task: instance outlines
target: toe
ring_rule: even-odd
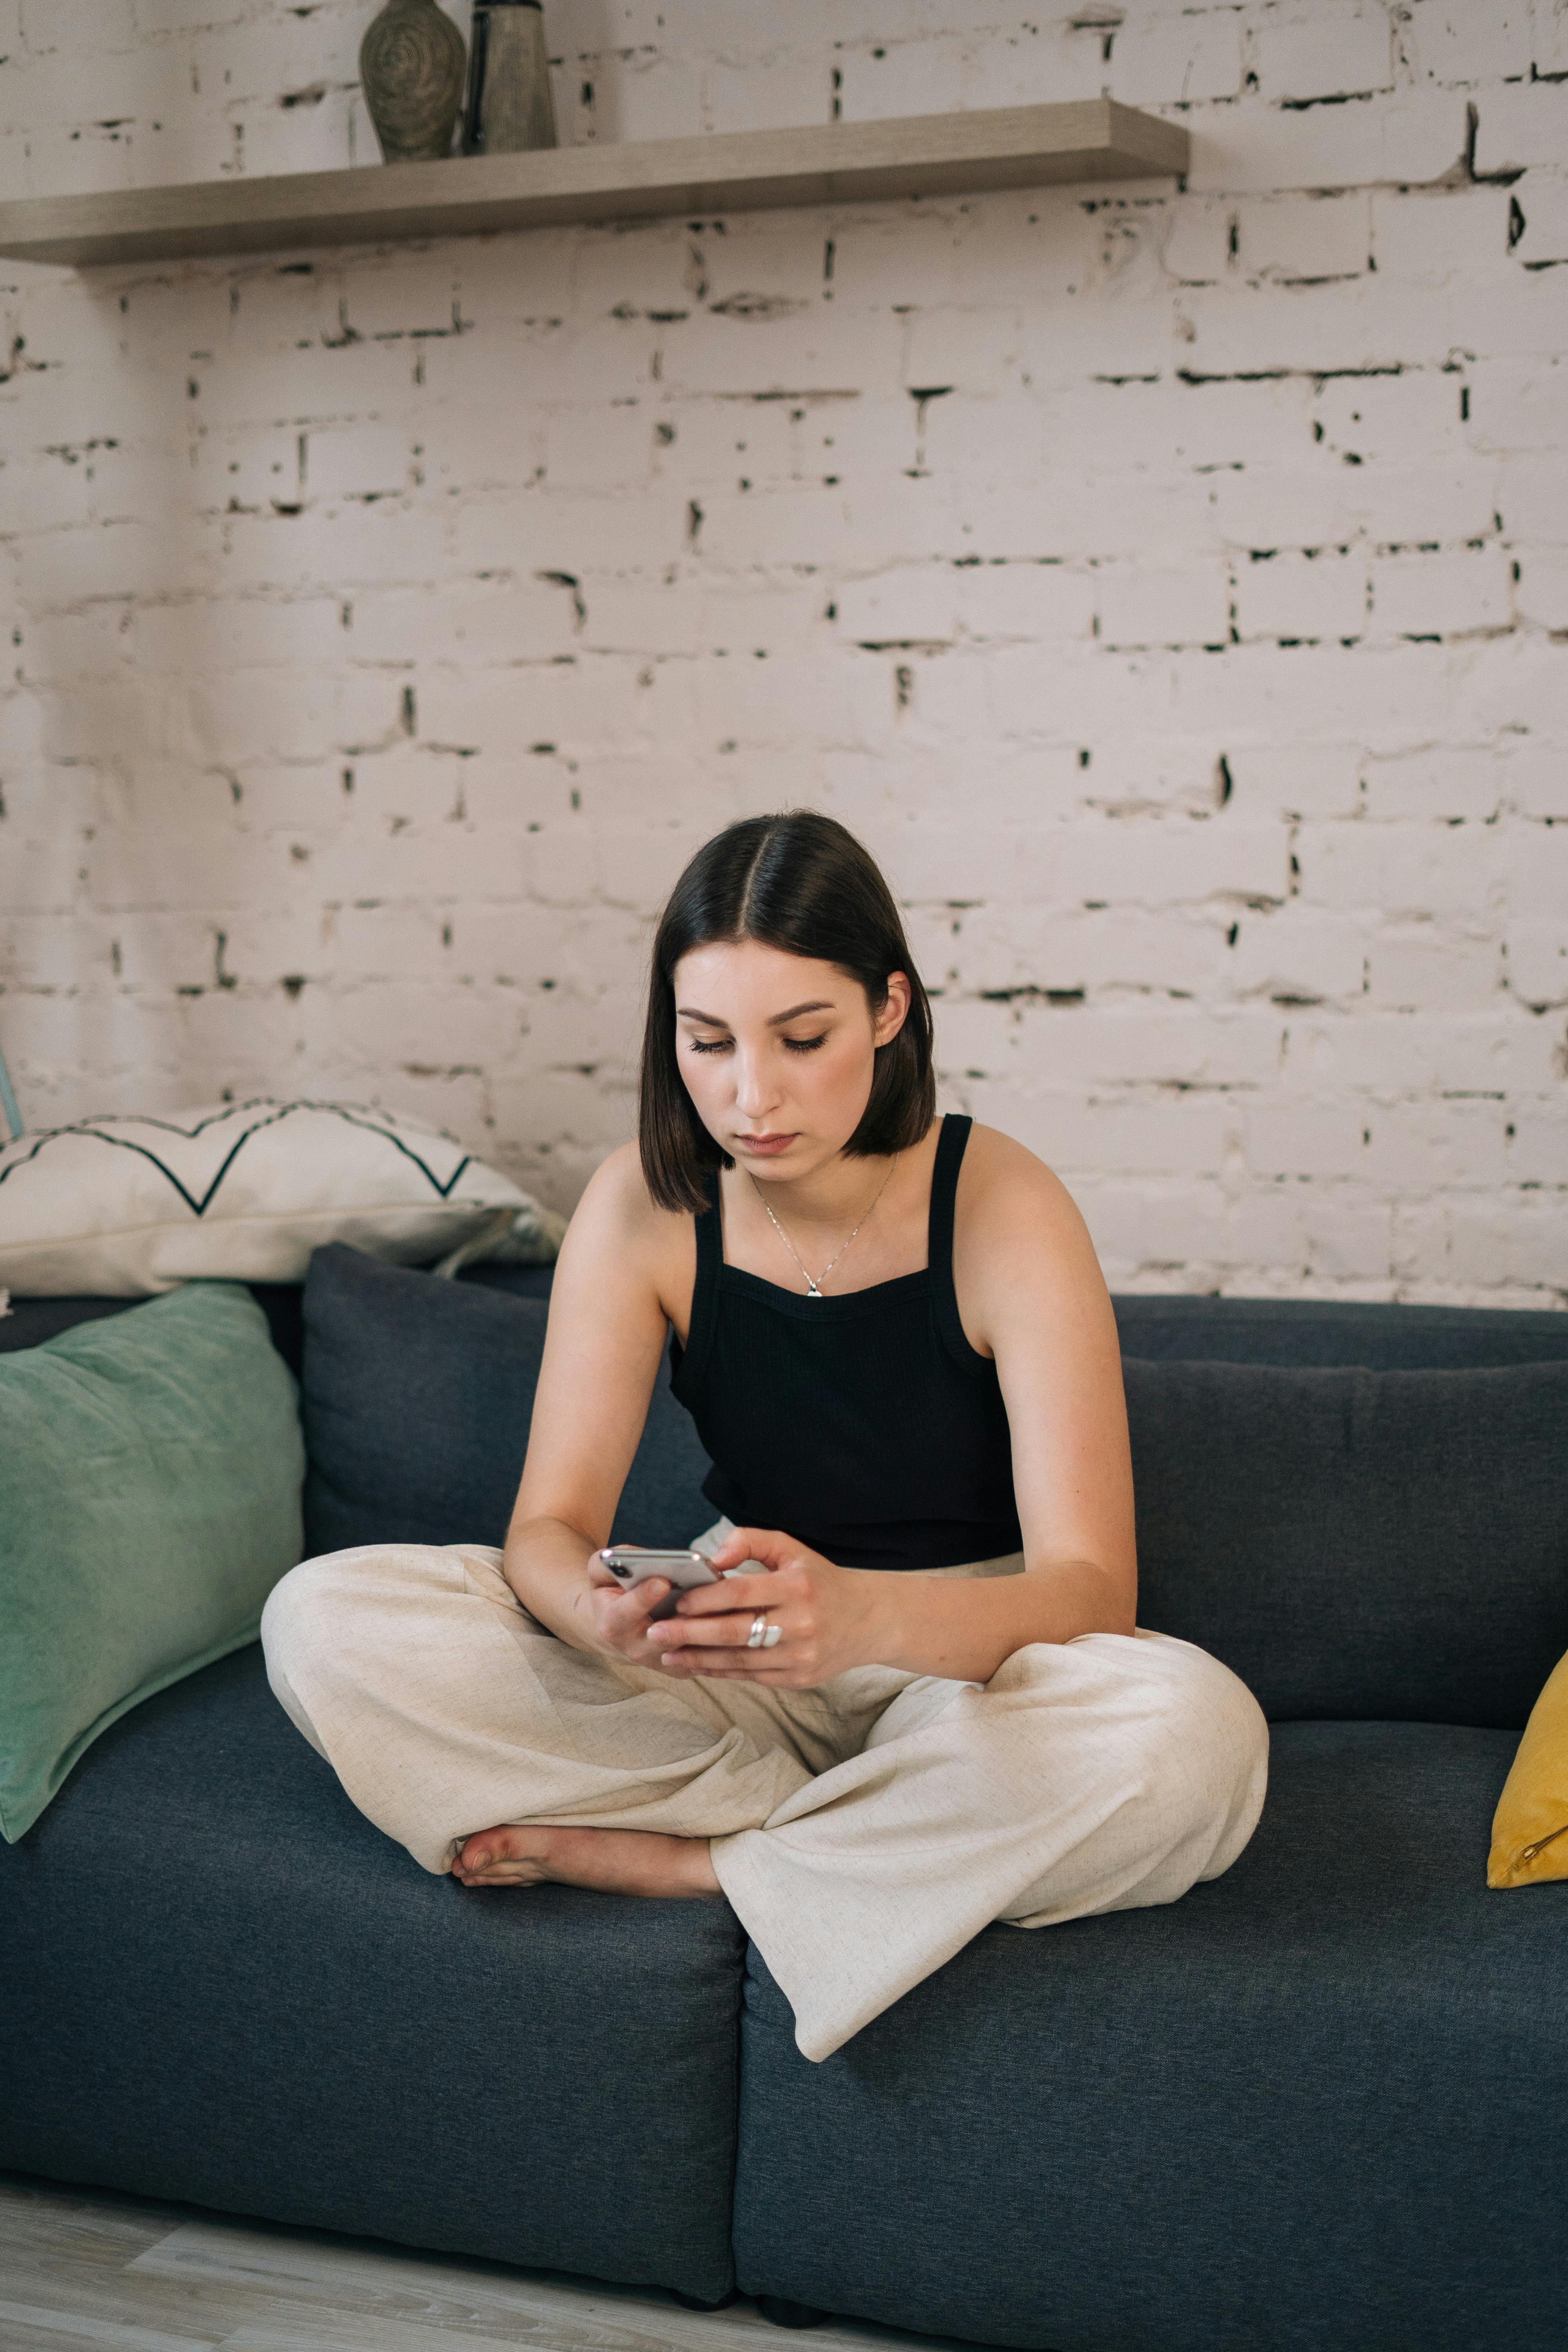
[[[534,1885],[543,1874],[538,1856],[533,1851],[534,1837],[526,1828],[503,1824],[468,1837],[453,1861],[452,1873],[466,1886]]]
[[[506,1887],[527,1886],[541,1883],[543,1874],[537,1864],[526,1859],[511,1863],[501,1861],[487,1870],[468,1874],[462,1883],[471,1886],[498,1886]]]
[[[460,1847],[455,1865],[469,1872],[481,1871],[512,1856],[514,1832],[505,1825],[497,1825],[486,1831],[472,1833]]]

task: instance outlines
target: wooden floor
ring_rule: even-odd
[[[799,2335],[773,2326],[746,2301],[713,2315],[687,2312],[658,2290],[610,2287],[558,2273],[517,2271],[500,2264],[414,2253],[378,2243],[238,2221],[103,2191],[0,2174],[0,2352],[72,2352],[72,2347],[110,2347],[118,2352],[495,2352],[495,2347],[525,2346],[531,2352],[932,2352],[941,2340],[844,2321]]]

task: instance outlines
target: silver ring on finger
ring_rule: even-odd
[[[771,1627],[766,1612],[758,1612],[752,1620],[746,1644],[749,1649],[755,1649],[769,1645],[770,1633],[776,1640],[778,1629]]]
[[[762,1645],[764,1648],[771,1648],[778,1643],[782,1638],[782,1629],[778,1624],[769,1622]]]

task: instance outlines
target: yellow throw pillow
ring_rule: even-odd
[[[1489,1887],[1507,1888],[1568,1877],[1568,1658],[1566,1654],[1548,1679],[1531,1712],[1496,1810],[1487,1875]]]

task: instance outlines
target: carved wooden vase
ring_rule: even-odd
[[[465,84],[466,49],[461,33],[434,0],[388,0],[363,37],[360,56],[361,81],[385,163],[443,158],[448,153]]]

